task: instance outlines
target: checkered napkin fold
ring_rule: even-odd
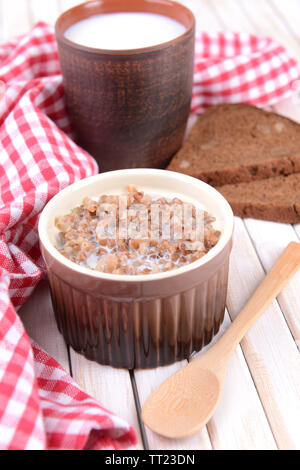
[[[73,182],[96,173],[98,169],[93,159],[74,142],[65,106],[63,89],[53,28],[39,22],[28,34],[0,46],[0,297],[0,449],[120,449],[136,445],[136,432],[124,421],[103,408],[80,388],[60,365],[27,336],[17,310],[28,298],[43,275],[44,266],[39,249],[37,227],[39,214],[49,199],[62,189]],[[293,82],[300,78],[300,68],[281,46],[269,39],[259,38],[246,34],[220,33],[211,34],[201,33],[196,38],[195,72],[192,105],[192,112],[200,112],[207,106],[225,102],[246,102],[258,105],[272,104],[291,93]]]

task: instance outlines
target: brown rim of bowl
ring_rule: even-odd
[[[55,32],[57,40],[69,47],[74,48],[80,51],[96,54],[120,55],[137,54],[160,50],[175,45],[180,41],[194,32],[195,28],[195,18],[193,14],[187,7],[172,0],[126,0],[126,3],[119,0],[92,0],[87,2],[77,5],[63,12],[57,19],[55,25]],[[169,41],[152,46],[134,49],[103,49],[93,48],[76,43],[66,38],[64,34],[68,27],[83,19],[103,13],[116,13],[119,12],[147,12],[160,14],[176,20],[187,27],[184,33]],[[189,25],[184,24],[178,17],[162,13],[159,9],[159,5],[163,6],[165,10],[173,8],[183,12],[189,21]],[[102,4],[107,4],[107,8],[102,11],[97,12],[97,5],[100,9]],[[87,14],[83,16],[77,14],[85,10]],[[71,20],[73,15],[75,15],[75,21]],[[154,11],[151,5],[157,6]],[[144,7],[142,10],[142,4]]]
[[[232,237],[234,224],[234,218],[232,210],[226,199],[216,189],[200,180],[184,174],[165,170],[141,168],[137,169],[128,169],[116,170],[95,175],[80,180],[66,187],[54,196],[45,206],[40,216],[38,227],[39,239],[42,244],[48,252],[54,259],[73,271],[78,273],[84,274],[90,277],[104,279],[113,281],[136,282],[144,282],[162,279],[170,277],[174,277],[189,271],[196,269],[200,266],[206,264],[222,252],[230,241]],[[62,255],[50,240],[46,228],[46,223],[48,220],[48,213],[55,204],[56,200],[69,193],[74,191],[74,186],[79,187],[86,185],[98,178],[109,178],[111,174],[122,173],[124,174],[128,172],[132,174],[137,173],[154,173],[163,175],[167,177],[167,174],[179,180],[196,184],[196,182],[204,188],[206,192],[216,199],[226,214],[226,223],[222,230],[220,239],[216,245],[205,255],[201,258],[187,265],[169,271],[152,274],[142,275],[122,275],[106,273],[99,271],[94,271],[88,268],[78,265]]]

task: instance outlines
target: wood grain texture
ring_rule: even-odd
[[[30,16],[29,3],[25,0],[1,0],[2,27],[2,36],[4,41],[14,36],[20,35],[25,33],[29,30],[32,25]]]
[[[70,366],[68,358],[68,351],[64,341],[57,328],[54,316],[50,295],[49,285],[47,281],[41,281],[28,301],[22,306],[18,312],[29,336],[34,340],[53,357],[61,364],[63,368],[70,372]]]
[[[259,221],[252,219],[245,219],[245,225],[254,245],[257,254],[265,271],[269,271],[276,259],[288,243],[292,241],[299,241],[296,233],[291,225],[265,221]],[[277,300],[280,306],[296,344],[300,347],[300,316],[296,314],[299,307],[299,296],[300,272],[298,272],[278,296]]]
[[[107,366],[102,366],[85,358],[71,349],[70,353],[73,377],[76,382],[93,397],[98,400],[101,405],[110,410],[125,420],[133,426],[137,433],[138,437],[138,444],[137,448],[141,449],[143,446],[141,435],[139,429],[138,417],[129,373],[126,369],[117,369]]]
[[[253,0],[250,2],[246,0],[241,0],[239,3],[250,21],[253,25],[256,34],[267,36],[273,38],[278,41],[287,48],[287,49],[295,58],[299,60],[300,56],[297,39],[292,35],[286,24],[282,19],[280,15],[275,14],[274,10],[272,7],[272,3],[266,0]]]
[[[299,436],[300,408],[299,403],[300,381],[300,369],[299,352],[277,302],[275,300],[241,342],[242,349],[272,430],[279,448],[283,449],[300,447]],[[231,262],[230,278],[227,303],[229,312],[232,318],[236,316],[264,276],[264,272],[241,219],[236,218],[234,245]]]
[[[299,22],[299,0],[288,0],[288,3],[286,3],[281,0],[271,0],[271,4],[274,16],[281,19],[280,20],[285,26],[285,27],[296,40],[300,41]]]
[[[43,21],[50,24],[54,24],[60,12],[59,0],[48,0],[44,1],[36,0],[27,0],[29,4],[29,8],[30,16],[32,24],[33,24],[39,21]]]

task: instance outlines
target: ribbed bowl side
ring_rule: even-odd
[[[199,351],[204,345],[208,344],[219,329],[224,317],[227,287],[228,271],[228,260],[211,278],[190,289],[167,297],[125,301],[116,299],[96,297],[72,287],[50,270],[48,272],[53,305],[57,324],[67,343],[90,359],[116,367],[133,368],[149,368],[172,363],[189,357],[193,351]]]

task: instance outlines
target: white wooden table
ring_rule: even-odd
[[[140,408],[151,391],[173,372],[184,365],[185,361],[166,367],[130,373],[126,370],[118,370],[91,362],[67,347],[57,329],[51,305],[47,283],[41,283],[32,297],[21,310],[20,314],[30,336],[60,362],[83,388],[103,405],[117,413],[133,425],[138,435],[138,448],[161,449],[300,449],[300,362],[299,358],[300,334],[300,271],[293,279],[246,336],[232,358],[223,395],[214,416],[203,430],[191,438],[175,441],[161,438],[142,425],[140,418]],[[300,34],[298,25],[300,14],[300,0],[294,0],[205,0],[183,0],[185,4],[195,13],[198,28],[209,31],[234,30],[269,36],[281,42],[296,59],[300,60]],[[222,329],[226,329],[287,244],[292,240],[300,241],[300,226],[236,218],[233,253],[232,252],[226,317]],[[0,41],[25,32],[39,19],[52,24],[60,12],[79,2],[68,0],[0,0]],[[300,112],[295,108],[295,117],[299,116]]]

